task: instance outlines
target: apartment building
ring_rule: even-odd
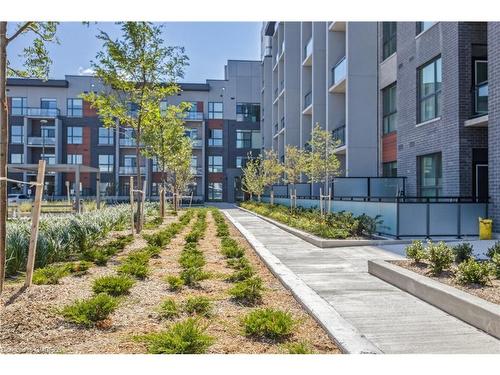
[[[99,192],[103,198],[116,200],[127,199],[129,192],[129,177],[137,173],[134,132],[118,123],[114,129],[103,127],[95,110],[79,97],[83,93],[102,90],[102,86],[96,77],[66,75],[64,80],[8,79],[9,121],[9,165],[15,167],[24,164],[35,164],[42,158],[46,160],[48,165],[77,164],[100,168]],[[208,80],[204,83],[180,83],[181,91],[177,96],[165,98],[165,105],[191,101],[192,105],[186,117],[186,135],[193,140],[193,151],[191,163],[194,180],[186,194],[193,193],[195,200],[232,201],[242,197],[240,174],[248,153],[257,154],[261,149],[259,92],[261,79],[261,67],[258,61],[229,60],[224,69],[224,80]],[[51,172],[46,175],[45,195],[49,197],[60,198],[67,194],[66,182],[70,183],[71,194],[75,191],[75,173]],[[149,197],[157,196],[162,176],[155,161],[141,158],[141,171],[147,182],[147,193]],[[82,196],[95,196],[97,189],[96,176],[89,173],[81,173],[81,190]],[[9,173],[9,177],[25,181],[35,180],[36,176],[28,171],[21,174]],[[10,183],[9,192],[19,192],[28,188]],[[135,110],[132,102],[129,109]]]
[[[377,93],[378,89],[377,40],[377,22],[264,22],[261,31],[261,43],[263,80],[261,94],[263,143],[265,148],[275,150],[280,158],[284,159],[286,145],[294,145],[301,148],[306,147],[311,138],[312,128],[317,124],[330,131],[341,142],[336,150],[342,166],[341,175],[354,177],[378,175],[378,147]]]

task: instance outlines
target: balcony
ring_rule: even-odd
[[[16,113],[17,112],[19,112],[23,115],[27,117],[51,118],[57,118],[60,114],[60,110],[56,108],[38,108],[28,107],[30,108],[17,109]]]
[[[304,114],[308,114],[308,115],[312,114],[312,91],[309,91],[304,97],[304,108],[302,113]]]
[[[195,148],[202,148],[203,144],[203,140],[200,138],[191,138],[192,143],[192,147]]]
[[[39,147],[46,146],[55,146],[56,144],[56,138],[54,137],[28,137],[28,146],[41,146]]]
[[[190,171],[191,169],[191,174],[195,176],[202,176],[203,172],[203,168],[199,166],[191,166]]]
[[[342,126],[337,128],[333,130],[332,131],[332,138],[338,142],[337,148],[339,148],[345,146],[345,134],[346,126],[344,125]]]
[[[188,112],[187,112],[185,117],[183,118],[187,121],[203,121],[204,117],[203,112],[200,112],[190,111]]]
[[[137,173],[137,166],[120,166],[119,169],[119,174],[122,175],[136,175]],[[145,175],[146,171],[146,167],[145,166],[141,166],[141,175]]]
[[[347,61],[345,57],[343,57],[331,70],[332,78],[331,85],[328,92],[335,93],[345,93],[346,80],[347,70]]]
[[[119,142],[120,147],[136,147],[136,140],[133,138],[121,138],[120,137]]]
[[[312,53],[313,47],[312,36],[307,43],[304,48],[304,53],[302,65],[304,66],[308,66],[312,65]]]
[[[488,82],[486,81],[480,84],[476,85],[474,89],[473,102],[474,114],[472,118],[465,121],[464,126],[469,127],[488,127]]]
[[[282,117],[280,123],[281,126],[280,129],[284,129],[285,125],[285,119],[286,118]]]

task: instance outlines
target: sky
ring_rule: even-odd
[[[257,22],[165,22],[163,38],[168,46],[184,46],[190,61],[185,70],[185,76],[182,82],[203,82],[207,79],[223,79],[224,65],[228,59],[253,60],[260,60],[260,30],[261,24]],[[94,23],[87,26],[77,22],[64,22],[59,25],[57,33],[60,44],[49,44],[50,56],[53,62],[50,73],[50,78],[62,79],[64,75],[89,74],[91,62],[103,44],[96,37],[100,30],[108,32],[113,38],[120,35],[119,26],[109,22]],[[29,43],[30,39],[26,34],[9,45],[8,54],[11,65],[18,68],[23,60],[18,56]],[[12,23],[9,27],[9,31],[14,29],[16,25]]]

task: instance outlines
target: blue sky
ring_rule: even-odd
[[[229,59],[245,59],[258,60],[260,56],[260,23],[256,22],[166,22],[164,28],[164,39],[168,45],[175,45],[184,46],[190,59],[190,65],[186,67],[183,82],[203,82],[207,79],[222,79],[224,63]],[[53,62],[49,78],[63,78],[65,74],[75,74],[84,73],[90,66],[90,61],[94,59],[97,51],[101,48],[101,42],[95,37],[101,29],[113,36],[119,36],[119,26],[108,22],[102,22],[86,26],[76,22],[64,22],[59,25],[58,34],[60,44],[50,45],[49,49]],[[10,61],[13,66],[19,66],[21,60],[18,56],[30,40],[26,35],[11,44],[8,51]],[[15,24],[8,25],[13,28]]]

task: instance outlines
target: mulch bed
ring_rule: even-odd
[[[485,300],[496,304],[500,304],[500,280],[491,278],[491,283],[484,286],[475,284],[471,285],[463,285],[456,283],[455,278],[454,269],[443,271],[438,277],[431,274],[429,266],[425,261],[418,264],[410,260],[389,261],[389,262],[417,273],[461,290],[481,298]]]

